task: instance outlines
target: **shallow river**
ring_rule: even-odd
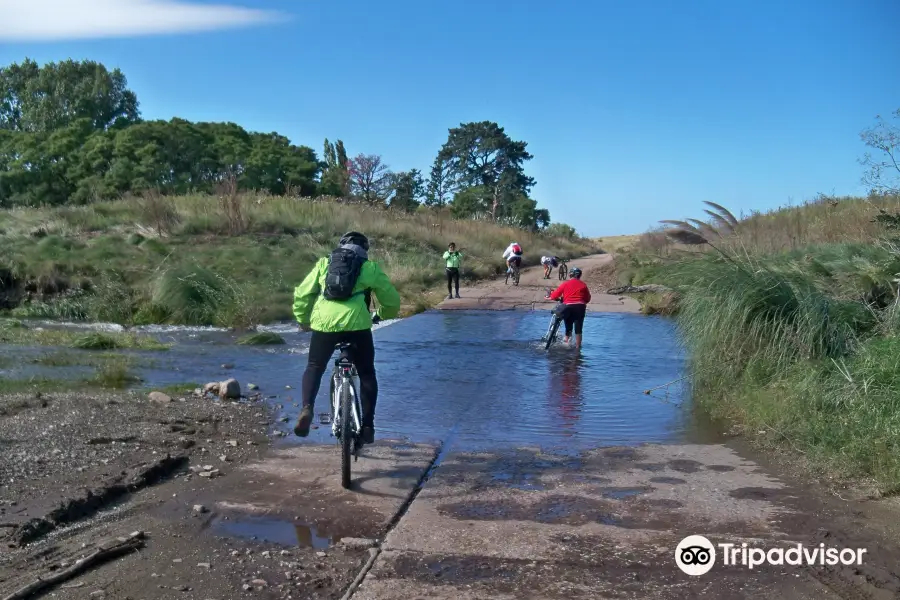
[[[458,449],[540,445],[549,450],[653,442],[675,442],[701,438],[705,429],[694,422],[687,403],[689,392],[679,382],[644,395],[645,391],[681,378],[686,362],[677,340],[674,323],[664,318],[624,314],[589,314],[584,326],[585,344],[581,353],[560,346],[544,352],[538,341],[548,319],[548,312],[448,312],[432,311],[376,326],[376,360],[380,389],[376,425],[378,437],[402,438],[411,441],[443,441]],[[298,409],[299,389],[309,337],[290,325],[268,327],[288,340],[285,346],[251,347],[234,345],[235,334],[211,329],[157,328],[149,330],[162,340],[177,343],[170,351],[149,353],[138,370],[148,387],[187,382],[201,383],[235,377],[244,387],[252,382],[289,422],[278,422],[275,427],[289,433],[279,444],[331,442],[327,425],[314,430],[304,441],[290,434]],[[316,407],[316,413],[328,412],[326,373]],[[34,365],[9,369],[0,376],[18,377],[36,373]],[[42,353],[48,349],[26,349],[24,355]],[[79,368],[69,368],[70,375],[79,375]]]

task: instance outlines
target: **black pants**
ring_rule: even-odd
[[[448,293],[451,294],[453,293],[452,284],[455,283],[455,289],[457,296],[459,293],[459,268],[453,267],[447,267],[446,272],[448,289]]]
[[[565,336],[570,338],[574,330],[575,335],[581,335],[583,330],[583,324],[586,313],[586,304],[570,304],[564,306],[560,314],[563,319],[565,326]]]
[[[374,426],[374,416],[377,399],[378,387],[374,364],[375,355],[374,342],[371,330],[328,333],[313,331],[308,356],[308,363],[302,379],[302,405],[313,407],[320,387],[322,378],[335,351],[335,346],[339,343],[353,343],[348,352],[356,368],[359,378],[361,408],[363,413],[362,418],[362,426]]]

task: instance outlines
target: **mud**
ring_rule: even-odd
[[[259,491],[274,496],[277,481],[250,467],[268,454],[271,422],[264,404],[216,402],[194,398],[158,405],[139,396],[71,393],[3,397],[0,403],[5,415],[0,421],[0,472],[4,484],[0,490],[0,536],[6,547],[0,554],[0,598],[91,553],[103,540],[143,530],[147,536],[145,548],[96,567],[49,592],[46,597],[72,598],[222,600],[251,594],[256,598],[332,598],[342,593],[368,555],[365,549],[336,544],[333,536],[325,549],[319,541],[327,534],[314,523],[328,518],[311,510],[315,487],[300,490],[280,483],[284,515],[295,537],[268,539],[265,528],[245,523],[246,535],[217,527],[217,522],[240,527],[247,515],[238,500],[230,510],[221,510],[214,499],[257,497]],[[334,512],[349,517],[349,524],[368,521],[370,533],[385,529],[366,508],[341,510],[347,499],[334,506]],[[220,474],[212,478],[199,476],[205,466],[213,466]],[[294,501],[301,493],[306,505]]]

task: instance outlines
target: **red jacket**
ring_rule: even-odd
[[[564,282],[555,290],[550,295],[550,299],[557,300],[562,296],[564,304],[586,304],[590,302],[591,298],[591,294],[587,285],[579,279],[572,278]]]

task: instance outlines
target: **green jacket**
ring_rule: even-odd
[[[446,267],[451,268],[459,268],[460,266],[462,254],[458,251],[454,251],[452,254],[449,250],[444,252],[443,258],[446,262]]]
[[[343,301],[330,301],[322,296],[329,258],[322,257],[302,282],[295,288],[294,295],[293,312],[298,323],[302,325],[308,325],[313,331],[326,332],[340,332],[366,330],[372,328],[372,317],[366,304],[365,295],[361,293]],[[379,265],[368,259],[363,265],[354,290],[354,294],[369,289],[373,291],[379,303],[378,316],[384,319],[394,318],[399,314],[400,304],[400,295]]]

